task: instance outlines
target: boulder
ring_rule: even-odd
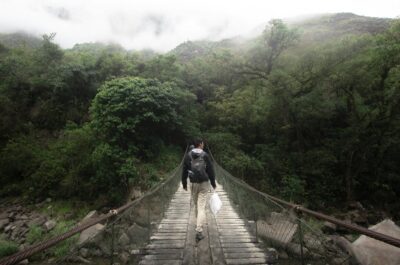
[[[8,219],[8,215],[10,215],[6,212],[2,212],[1,214],[0,212],[0,220],[3,219]]]
[[[276,264],[278,261],[278,253],[276,249],[272,248],[268,248],[266,252],[267,262],[269,264]]]
[[[81,232],[78,242],[78,245],[80,245],[84,243],[84,242],[90,238],[94,237],[103,230],[105,226],[101,224],[97,224],[93,226],[92,226]]]
[[[32,220],[28,221],[27,225],[30,227],[33,226],[41,226],[46,222],[46,218],[41,216],[36,216],[38,217],[34,217]]]
[[[87,258],[89,253],[89,250],[86,248],[81,248],[79,251],[80,255],[84,258]]]
[[[88,220],[92,218],[95,218],[99,216],[96,210],[92,210],[94,211],[91,211],[82,219],[80,223],[83,223]]]
[[[362,235],[356,241],[352,243],[352,249],[356,258],[360,264],[365,265],[379,265],[383,264],[388,265],[396,265],[400,264],[400,248],[395,247],[385,243],[366,236]],[[370,230],[374,231],[394,237],[400,239],[400,228],[392,221],[387,219],[369,228]]]
[[[130,196],[131,200],[134,200],[141,197],[143,194],[141,190],[139,189],[132,189],[131,192]]]
[[[7,218],[5,219],[0,219],[0,231],[4,228],[9,224],[9,219]]]
[[[337,228],[336,224],[334,224],[330,222],[325,221],[322,228],[320,229],[326,234],[332,234],[336,232]]]
[[[48,231],[49,231],[53,229],[57,224],[55,220],[49,220],[45,222],[44,225],[43,225],[47,232]]]
[[[118,242],[118,244],[123,248],[128,246],[130,242],[130,239],[126,233],[121,233],[123,234],[119,237]]]
[[[131,243],[136,244],[141,243],[143,240],[148,238],[148,229],[146,228],[144,228],[136,224],[133,224],[133,225],[129,227],[127,231],[127,235],[129,236],[130,240]]]
[[[122,252],[118,257],[121,262],[121,264],[125,265],[126,263],[127,265],[130,259],[130,257],[129,253],[125,252]]]

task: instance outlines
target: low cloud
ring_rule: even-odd
[[[184,41],[205,39],[216,40],[250,33],[273,18],[285,18],[301,15],[332,12],[352,12],[362,15],[382,17],[394,17],[400,14],[400,1],[382,0],[378,4],[372,0],[346,2],[345,0],[329,1],[306,0],[302,1],[296,1],[282,0],[275,3],[263,0],[232,1],[226,0],[213,0],[191,1],[176,0],[162,1],[148,0],[144,1],[126,0],[116,0],[112,1],[100,0],[2,0],[0,5],[0,33],[11,33],[17,31],[25,31],[39,36],[43,34],[53,32],[57,33],[56,40],[62,47],[68,48],[77,43],[90,42],[116,42],[129,49],[141,49],[150,48],[159,51],[168,51]]]

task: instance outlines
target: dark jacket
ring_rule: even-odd
[[[187,153],[185,156],[183,165],[182,176],[182,182],[183,188],[187,189],[187,184],[188,172],[191,168],[191,159],[190,154],[192,155],[193,159],[196,159],[200,154],[200,149],[195,148]],[[209,156],[205,151],[201,151],[205,153],[204,158],[205,164],[206,162],[206,172],[208,176],[209,180],[211,184],[214,189],[216,188],[215,177],[214,169],[211,160]]]

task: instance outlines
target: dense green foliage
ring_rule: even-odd
[[[0,238],[0,258],[2,258],[8,256],[17,252],[18,250],[18,246],[16,243],[12,242],[6,240],[1,237]]]
[[[204,135],[217,160],[228,170],[261,190],[317,208],[332,206],[337,208],[347,202],[358,200],[396,214],[400,212],[400,22],[383,20],[341,14],[300,24],[297,28],[276,20],[271,21],[259,37],[249,40],[236,39],[217,42],[186,42],[164,56],[145,51],[133,53],[115,45],[81,44],[69,50],[62,50],[52,42],[54,35],[44,36],[40,44],[10,47],[9,43],[0,47],[0,153],[0,183],[2,195],[48,196],[89,200],[96,198],[101,202],[121,202],[131,186],[148,187],[159,180],[161,171],[171,167],[172,161],[176,162],[187,140],[196,135]]]

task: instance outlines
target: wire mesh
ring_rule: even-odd
[[[296,213],[295,208],[290,208],[271,199],[259,192],[254,192],[249,186],[241,180],[234,177],[231,174],[215,163],[215,167],[219,182],[227,193],[229,198],[234,205],[239,214],[248,224],[254,234],[262,241],[265,248],[275,248],[279,254],[279,264],[314,264],[318,265],[327,264],[348,264],[350,258],[348,254],[340,249],[332,240],[321,232],[319,228],[321,222],[315,218],[309,217],[306,218]]]
[[[123,212],[119,214],[104,224],[95,226],[90,229],[99,231],[81,243],[77,245],[65,256],[52,263],[61,265],[84,264],[96,264],[100,265],[107,264],[138,264],[141,259],[146,253],[145,247],[149,244],[152,233],[163,218],[168,205],[179,186],[182,167],[182,162],[169,176],[166,180],[157,185]]]

